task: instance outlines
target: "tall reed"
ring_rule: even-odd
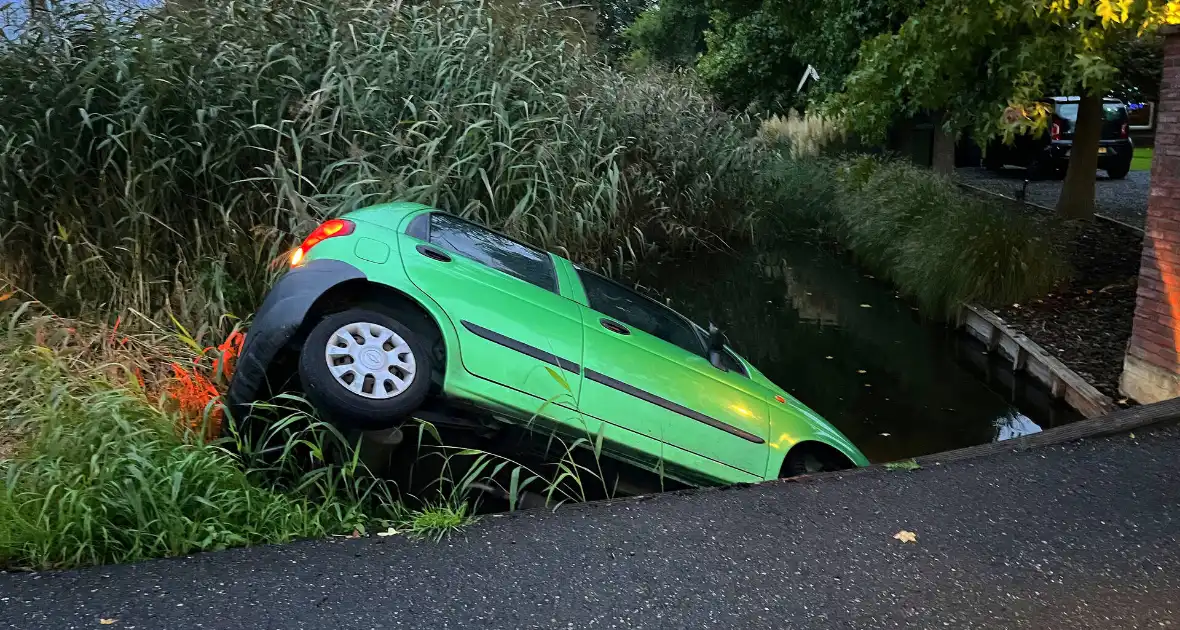
[[[192,2],[184,10],[136,9],[115,16],[101,0],[67,0],[15,38],[0,40],[0,177],[0,250],[7,279],[67,313],[132,307],[154,318],[166,309],[191,326],[230,314],[244,317],[257,303],[277,257],[321,219],[369,204],[401,198],[441,206],[582,260],[639,256],[647,249],[706,240],[740,222],[749,208],[753,149],[745,142],[750,123],[721,113],[686,85],[668,76],[623,77],[582,48],[577,22],[559,5],[530,3],[516,12],[468,0],[413,5],[356,0]]]

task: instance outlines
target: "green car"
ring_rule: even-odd
[[[280,374],[279,355],[292,356],[306,397],[335,423],[361,431],[396,428],[429,402],[549,434],[603,439],[603,451],[612,457],[690,485],[711,485],[747,482],[867,465],[867,459],[846,437],[731,350],[715,327],[707,331],[664,305],[578,265],[442,211],[418,204],[392,203],[362,209],[319,226],[291,256],[291,268],[271,290],[253,321],[228,394],[231,407],[240,417]]]

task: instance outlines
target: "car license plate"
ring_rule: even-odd
[[[1098,155],[1105,155],[1108,153],[1108,149],[1104,147],[1099,147],[1098,151]],[[1072,150],[1067,150],[1063,156],[1067,158],[1071,157]]]

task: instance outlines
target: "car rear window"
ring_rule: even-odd
[[[1120,122],[1126,120],[1128,116],[1127,109],[1125,105],[1121,103],[1103,103],[1103,117],[1106,122]],[[1057,116],[1066,120],[1073,121],[1077,120],[1078,107],[1078,103],[1063,103],[1055,106],[1055,111]]]
[[[552,260],[546,252],[536,249],[505,236],[448,214],[435,213],[431,215],[428,241],[435,245],[552,292],[557,292],[556,274]]]

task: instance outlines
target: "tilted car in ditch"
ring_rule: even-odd
[[[432,207],[394,202],[358,210],[320,225],[291,256],[291,268],[272,288],[253,321],[228,394],[231,407],[239,417],[268,390],[279,355],[295,356],[299,379],[308,399],[333,422],[359,430],[396,428],[428,404],[509,422],[536,432],[601,440],[606,455],[688,484],[705,485],[755,481],[867,465],[864,455],[828,422],[773,383],[724,343],[724,336],[711,325],[707,331],[666,306],[574,263]]]

